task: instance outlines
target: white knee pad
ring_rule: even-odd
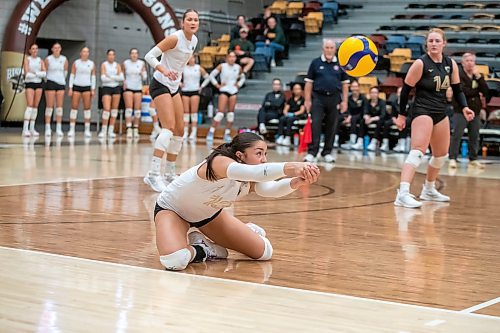
[[[224,117],[224,113],[220,112],[217,112],[213,119],[218,122],[222,121],[222,120]]]
[[[234,122],[234,112],[228,112],[226,118],[227,122],[232,122],[230,123]]]
[[[31,107],[27,107],[25,110],[24,117],[25,120],[30,120],[31,118],[32,109]]]
[[[419,168],[417,167],[421,164],[424,153],[419,150],[413,149],[409,152],[409,153],[405,161],[405,163],[412,165],[415,168]]]
[[[141,118],[141,110],[134,110],[134,115],[136,119]]]
[[[156,140],[154,145],[155,149],[158,149],[163,151],[167,151],[170,142],[173,135],[172,131],[171,131],[167,129],[162,129]]]
[[[167,153],[171,154],[178,155],[182,147],[183,142],[183,138],[179,136],[173,136],[171,139],[167,149]]]
[[[46,108],[45,112],[45,116],[48,117],[52,117],[53,109],[54,108]]]
[[[184,120],[185,124],[188,124],[190,121],[190,114],[185,113],[184,116]]]
[[[125,110],[125,114],[126,118],[130,118],[132,116],[133,110],[130,108],[126,108]]]
[[[33,120],[36,120],[38,112],[38,108],[31,108],[32,112],[31,110],[31,118],[29,119]]]
[[[446,154],[446,155],[438,157],[432,156],[429,162],[429,165],[434,168],[438,169],[442,168],[448,158],[448,154]]]
[[[190,114],[191,122],[192,124],[196,124],[198,121],[198,114],[196,113],[192,113]]]
[[[91,118],[91,110],[84,110],[84,119],[86,119],[86,120]]]
[[[258,235],[263,239],[264,243],[264,247],[265,246],[263,255],[259,258],[256,260],[262,260],[260,261],[269,260],[272,258],[273,250],[272,246],[269,240],[265,237]]]
[[[154,108],[149,108],[149,112],[151,116],[156,116],[157,114],[156,109]]]
[[[56,116],[61,117],[63,116],[63,108],[61,107],[57,107],[56,110]]]
[[[112,109],[111,112],[111,117],[116,118],[118,114],[118,109]]]
[[[190,262],[192,255],[188,249],[184,248],[168,255],[160,256],[160,261],[163,266],[168,270],[176,270],[174,271],[184,270]]]
[[[76,120],[78,112],[79,111],[75,109],[71,109],[70,114],[70,119],[72,120]]]
[[[253,223],[246,223],[246,226],[250,229],[255,233],[261,236],[266,237],[266,233],[264,229],[261,227]]]
[[[110,117],[110,112],[108,111],[103,111],[102,118],[104,120],[108,120]]]

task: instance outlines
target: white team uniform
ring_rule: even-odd
[[[65,64],[67,59],[63,54],[58,57],[54,57],[54,55],[50,55],[46,58],[47,62],[47,80],[55,83],[61,85],[66,85],[66,77]]]
[[[238,93],[238,88],[236,85],[239,79],[241,70],[241,66],[237,64],[230,65],[227,63],[221,63],[220,81],[222,86],[219,91],[221,92],[225,92],[232,95]]]
[[[30,75],[26,75],[25,80],[26,83],[41,83],[43,79],[39,76],[35,74],[38,72],[42,72],[42,59],[39,57],[34,58],[30,56],[28,58],[28,73],[30,73]]]
[[[192,223],[199,222],[211,217],[220,210],[226,208],[231,207],[234,201],[238,198],[249,193],[250,187],[250,182],[242,182],[226,178],[215,181],[209,181],[201,178],[197,173],[199,169],[205,161],[187,170],[169,184],[165,190],[157,197],[157,204],[162,208],[173,211],[186,221]]]
[[[106,60],[103,64],[105,68],[106,72],[106,74],[101,77],[101,79],[103,87],[106,87],[115,88],[119,86],[122,79],[118,73],[118,65],[116,62],[110,63]]]
[[[192,35],[191,41],[187,40],[183,30],[177,30],[174,34],[177,38],[177,43],[175,47],[163,53],[160,62],[166,69],[177,73],[177,80],[172,80],[165,76],[160,71],[155,71],[154,78],[169,89],[171,93],[178,91],[182,77],[182,73],[186,64],[196,48],[198,40],[196,36]]]
[[[78,59],[74,62],[76,69],[74,76],[73,85],[81,87],[92,87],[92,72],[95,66],[94,62],[92,60],[88,60],[84,61],[80,59]]]
[[[125,85],[127,90],[142,91],[143,85],[143,81],[147,80],[147,75],[145,71],[144,72],[145,65],[144,61],[140,60],[134,61],[128,59],[123,62],[125,78]]]
[[[196,64],[193,66],[185,66],[183,73],[183,84],[182,91],[185,92],[194,92],[199,90],[200,89],[200,85],[201,73],[200,65]]]

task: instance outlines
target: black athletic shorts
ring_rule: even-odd
[[[172,97],[179,93],[179,89],[176,91],[172,93],[169,89],[169,88],[164,85],[156,80],[154,77],[151,81],[149,89],[150,89],[150,94],[153,99],[163,94],[170,94]]]
[[[215,219],[222,211],[222,209],[218,211],[217,211],[214,215],[208,218],[198,222],[188,222],[191,227],[194,227],[199,228],[209,223]],[[156,216],[160,211],[167,210],[160,206],[159,206],[157,202],[155,205],[154,214],[154,219],[156,219]]]
[[[226,95],[228,97],[234,96],[238,94],[238,92],[237,92],[233,94],[231,94],[227,92],[220,92],[220,94]]]
[[[121,89],[119,86],[115,87],[109,87],[103,86],[101,90],[101,92],[102,96],[109,95],[116,95],[121,93]]]
[[[125,92],[140,93],[142,94],[142,90],[127,89],[125,89]]]
[[[444,112],[442,113],[421,113],[413,112],[413,116],[412,114],[413,120],[419,116],[427,116],[431,117],[432,121],[433,121],[433,125],[435,125],[437,124],[447,117],[447,116]]]
[[[53,81],[49,80],[48,79],[45,85],[45,90],[48,91],[56,91],[65,90],[65,85],[59,84]]]
[[[199,96],[199,92],[197,91],[181,91],[181,95],[184,96],[190,97],[195,96]]]
[[[26,82],[25,84],[25,88],[28,89],[34,89],[34,90],[43,88],[43,87],[42,83],[36,83],[30,82]]]
[[[91,86],[82,86],[74,85],[72,89],[73,89],[73,91],[82,93],[85,92],[90,92],[91,90]]]

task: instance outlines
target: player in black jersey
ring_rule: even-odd
[[[412,208],[419,208],[422,204],[409,192],[410,184],[414,177],[415,171],[420,164],[427,148],[431,145],[433,155],[430,159],[425,182],[419,199],[423,200],[447,202],[450,198],[438,192],[435,186],[435,181],[441,168],[447,159],[450,140],[450,127],[448,118],[446,114],[446,90],[451,86],[454,96],[461,108],[466,120],[471,121],[474,117],[474,112],[468,107],[466,99],[461,89],[458,67],[456,62],[443,54],[443,50],[446,44],[444,33],[441,29],[432,28],[429,32],[426,39],[427,53],[413,63],[409,70],[404,83],[400,98],[400,113],[395,123],[401,131],[405,126],[407,112],[406,107],[411,89],[416,87],[416,95],[412,113],[413,119],[411,125],[411,150],[402,168],[400,185],[394,205]]]

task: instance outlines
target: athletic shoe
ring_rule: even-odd
[[[68,134],[67,134],[69,138],[74,138],[75,136],[75,131],[73,130],[68,131]]]
[[[457,167],[457,161],[455,159],[451,159],[450,158],[448,167],[454,169],[458,168]]]
[[[339,146],[339,137],[340,136],[336,135],[334,140],[334,144],[333,146],[334,148],[338,148]]]
[[[114,131],[108,131],[108,138],[114,139],[115,137],[116,139],[116,133],[115,135]]]
[[[24,130],[23,132],[23,136],[26,137],[31,137],[31,132],[28,130]]]
[[[347,150],[351,150],[353,145],[351,142],[347,142],[343,144],[341,144],[341,149]]]
[[[406,148],[406,139],[402,138],[404,139],[399,139],[397,144],[394,148],[393,150],[396,152],[400,153],[404,153]]]
[[[56,130],[56,135],[59,137],[63,137],[64,135],[63,131],[61,130]]]
[[[31,135],[34,137],[38,137],[39,136],[39,132],[38,132],[34,129],[32,130],[31,131]]]
[[[327,163],[333,163],[335,162],[335,158],[332,156],[334,155],[328,154],[324,156],[323,157],[324,161]]]
[[[90,138],[92,135],[90,131],[86,131],[85,130],[84,135],[86,138]]]
[[[214,133],[210,132],[209,131],[206,137],[206,141],[209,142],[213,142],[214,138]]]
[[[372,138],[367,148],[368,151],[375,151],[376,149],[377,143],[377,139]]]
[[[133,128],[133,137],[134,139],[138,139],[140,137],[139,133],[139,129],[137,128]]]
[[[191,132],[188,138],[189,141],[192,142],[196,142],[197,136],[197,132],[196,130],[192,128]]]
[[[166,188],[160,175],[155,175],[148,172],[148,173],[144,178],[144,183],[150,186],[153,190],[157,192],[161,192]]]
[[[316,157],[311,154],[307,154],[304,159],[304,162],[308,162],[312,163],[316,162]]]
[[[252,230],[255,233],[263,237],[266,237],[266,233],[264,229],[257,225],[253,223],[246,223],[246,226]]]
[[[423,184],[423,188],[419,198],[422,200],[429,201],[445,202],[449,202],[450,201],[450,197],[442,194],[438,192],[436,188],[429,189],[424,186]]]
[[[230,134],[224,134],[224,137],[223,138],[226,143],[230,143],[232,140],[232,138]]]
[[[394,205],[409,208],[418,208],[422,206],[422,203],[416,200],[414,195],[408,192],[400,192],[398,188],[397,193],[396,200],[394,201]]]
[[[471,162],[467,165],[470,167],[476,167],[480,169],[484,169],[485,167],[485,165],[477,160],[472,160],[474,161],[469,161]]]
[[[380,148],[380,150],[386,152],[390,150],[389,147],[389,140],[387,139],[383,139],[383,142]]]
[[[358,138],[356,143],[351,146],[351,149],[356,150],[363,150],[363,138]]]
[[[284,146],[290,146],[291,144],[291,138],[288,136],[286,136],[282,141],[281,145],[282,144]]]
[[[184,132],[182,139],[185,143],[188,139],[188,133],[189,132],[185,131]]]
[[[282,145],[283,141],[285,138],[283,135],[281,135],[276,139],[275,143],[279,145]]]
[[[45,131],[45,136],[47,137],[51,137],[52,133],[51,129],[49,129]]]
[[[265,125],[266,124],[261,123],[260,125],[259,123],[259,130],[260,134],[265,134],[267,133],[267,129]]]
[[[100,131],[99,135],[98,133],[98,138],[101,139],[105,138],[106,134],[105,135],[104,131]]]
[[[130,127],[127,128],[126,137],[128,139],[132,139],[133,137],[133,129]],[[157,137],[153,135],[154,131],[153,129],[153,133],[151,135],[152,138],[156,138]]]
[[[193,231],[188,235],[189,245],[197,245],[202,247],[207,255],[206,260],[225,259],[228,257],[228,253],[227,249],[221,246],[216,244],[205,237],[201,232],[197,231]]]

